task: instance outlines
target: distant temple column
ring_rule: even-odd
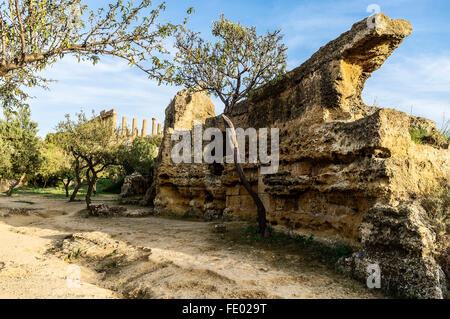
[[[157,132],[158,130],[157,134],[159,135],[162,135],[162,124],[160,123],[158,123],[158,129]]]
[[[144,137],[146,137],[147,133],[147,120],[144,119],[143,121],[142,130],[141,136]]]
[[[131,133],[134,138],[136,136],[137,126],[137,119],[135,118],[133,118],[132,127],[132,131]]]
[[[127,135],[127,119],[126,117],[122,117],[122,135],[125,136]]]
[[[156,122],[156,118],[152,118],[152,136],[155,136],[157,132]]]
[[[116,109],[112,109],[113,114],[112,117],[112,122],[114,130],[116,129],[117,125],[117,114],[115,110]]]

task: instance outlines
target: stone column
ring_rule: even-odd
[[[155,136],[157,132],[156,122],[156,118],[152,118],[152,136]]]
[[[113,112],[112,119],[112,123],[114,130],[117,128],[117,114],[115,110],[116,109],[112,109],[112,114]]]
[[[137,126],[137,119],[135,118],[133,118],[132,127],[132,131],[131,133],[134,138],[136,136]]]
[[[141,136],[144,137],[146,137],[147,133],[147,120],[144,119],[143,121],[142,130]]]
[[[122,134],[123,136],[127,135],[127,119],[126,117],[122,117]]]
[[[160,123],[158,123],[158,128],[157,133],[158,135],[162,135],[162,124]]]

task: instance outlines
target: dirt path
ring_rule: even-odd
[[[85,207],[83,203],[68,203],[64,200],[29,195],[10,198],[0,197],[0,297],[5,298],[113,298],[121,297],[136,298],[369,298],[380,297],[353,280],[343,277],[306,255],[250,246],[237,239],[246,227],[244,223],[235,222],[226,224],[229,232],[222,234],[213,233],[211,223],[168,219],[153,217],[131,218],[86,218],[78,212]],[[81,286],[69,288],[67,284],[68,268],[71,264],[79,266],[81,271]],[[15,211],[7,217],[1,217],[2,213],[8,212],[11,208],[34,209],[26,215],[20,215],[20,211]]]

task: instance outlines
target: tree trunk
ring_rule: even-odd
[[[20,179],[13,182],[11,184],[6,194],[9,198],[10,196],[11,198],[14,188],[22,182],[26,175],[25,172],[20,178]]]
[[[70,197],[69,202],[74,202],[76,198],[76,196],[80,188],[81,188],[82,182],[81,180],[78,180]]]
[[[91,196],[93,189],[94,184],[89,181],[88,184],[88,188],[85,199],[88,210],[90,206],[90,205],[92,201],[91,200]]]
[[[88,169],[86,173],[86,175],[88,183],[88,188],[85,199],[87,207],[87,209],[89,209],[92,201],[91,200],[91,196],[95,185],[97,180],[97,176],[94,170]],[[90,176],[90,172],[92,172],[92,177]]]
[[[63,183],[65,188],[66,198],[70,197],[69,196],[69,186],[71,181],[72,180],[68,178],[67,181],[67,182],[66,184],[63,179]]]
[[[252,198],[257,207],[258,218],[257,218],[259,229],[260,234],[264,237],[269,237],[270,235],[267,226],[266,210],[262,201],[256,192],[254,192],[250,184],[246,178],[242,167],[240,163],[238,163],[239,153],[239,148],[237,140],[234,126],[230,119],[222,113],[222,116],[227,124],[231,129],[232,136],[232,140],[234,147],[234,159],[235,165],[239,175],[241,182]]]
[[[81,188],[82,182],[80,175],[80,166],[78,158],[75,158],[75,178],[77,183],[76,184],[73,191],[71,196],[69,200],[69,202],[74,202],[76,198],[76,196],[80,188]]]

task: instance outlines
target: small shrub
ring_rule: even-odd
[[[448,148],[449,140],[448,131],[439,131],[435,129],[428,130],[423,127],[411,127],[409,131],[412,141],[418,144],[426,144],[441,148]]]
[[[430,136],[430,134],[427,130],[422,127],[418,127],[420,128],[410,128],[410,132],[411,138],[416,144],[423,144],[423,138],[426,137]]]
[[[101,194],[102,193],[116,194],[120,194],[121,188],[122,187],[124,182],[124,178],[122,178],[115,182],[111,179],[100,179],[97,183],[97,192]]]
[[[81,256],[83,251],[82,250],[81,248],[76,248],[78,249],[74,249],[70,252],[69,253],[66,257],[66,260],[70,261],[74,259],[76,259]]]

